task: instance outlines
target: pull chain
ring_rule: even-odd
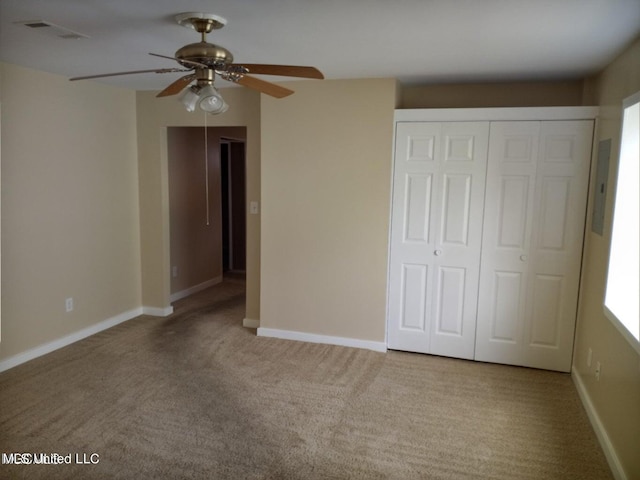
[[[205,153],[204,157],[205,161],[205,191],[206,213],[206,225],[209,226],[210,224],[210,217],[209,194],[209,177],[208,154],[208,145],[207,122],[207,114],[208,113],[204,112],[204,139]]]

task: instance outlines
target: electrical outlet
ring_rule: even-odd
[[[70,297],[65,300],[65,309],[67,313],[73,311],[74,307],[74,303],[73,298]]]
[[[591,367],[592,361],[592,349],[590,348],[588,349],[587,360],[587,367]]]
[[[174,278],[178,277],[178,268],[177,266],[173,266],[172,269],[172,275]]]
[[[595,377],[598,382],[600,380],[601,372],[601,364],[598,360],[596,363]]]

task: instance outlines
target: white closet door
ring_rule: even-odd
[[[526,272],[532,223],[539,130],[539,122],[524,122],[492,122],[491,127],[485,206],[485,217],[483,235],[475,356],[477,360],[507,363],[520,352],[523,335],[524,317],[524,301],[526,289]]]
[[[488,122],[462,122],[457,123],[399,123],[397,127],[392,208],[389,297],[388,348],[473,359],[480,247],[488,132]]]
[[[565,371],[570,371],[584,227],[593,122],[589,121],[551,121],[547,122],[496,122],[491,125],[490,145],[480,281],[480,296],[478,308],[476,352],[477,360]]]
[[[431,326],[430,353],[435,354],[470,359],[474,358],[477,304],[482,232],[482,224],[485,187],[489,123],[444,123],[442,129],[442,144],[437,203],[434,254],[433,260],[434,276],[434,288],[431,306]]]
[[[439,171],[440,123],[397,123],[395,148],[390,248],[388,323],[388,348],[428,353],[430,332],[428,307],[432,304],[433,253],[435,245],[433,210],[434,192]]]
[[[593,121],[542,122],[535,205],[534,230],[530,254],[530,277],[524,344],[526,348],[524,358],[527,366],[570,372],[571,367],[583,245],[593,128]]]

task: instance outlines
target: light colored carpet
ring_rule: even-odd
[[[175,314],[165,319],[142,316],[60,350],[0,374],[0,452],[61,453],[100,454],[96,465],[0,465],[0,478],[165,479],[541,479],[583,480],[612,478],[569,375],[565,374],[398,352],[378,353],[364,350],[255,337],[255,331],[241,328],[244,309],[244,283],[236,278],[177,303]]]

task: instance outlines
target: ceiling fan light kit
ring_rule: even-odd
[[[316,67],[302,66],[262,64],[235,64],[232,53],[224,47],[206,42],[207,34],[226,25],[226,19],[213,14],[191,12],[175,15],[175,19],[178,24],[196,31],[201,34],[201,41],[186,45],[177,50],[173,57],[151,53],[151,55],[177,61],[183,69],[171,69],[141,70],[70,78],[71,81],[92,78],[151,72],[160,73],[177,72],[191,72],[172,83],[156,96],[161,97],[173,95],[182,92],[178,99],[189,112],[195,111],[196,107],[211,114],[222,114],[228,109],[228,105],[214,86],[216,74],[223,79],[277,98],[282,98],[295,93],[291,89],[249,75],[250,73],[316,79],[324,79],[323,75]],[[195,85],[190,84],[195,80]]]
[[[189,87],[185,89],[178,99],[183,104],[187,111],[191,112],[195,111],[197,105],[202,110],[211,114],[218,114],[223,113],[228,110],[228,105],[214,86],[210,84],[203,87],[195,85]]]
[[[188,112],[194,112],[200,98],[198,91],[198,87],[194,85],[187,88],[182,92],[178,98],[178,101],[180,101]]]
[[[198,107],[205,112],[212,114],[218,114],[223,113],[228,110],[228,105],[213,85],[208,85],[202,88],[194,85],[185,89],[181,94],[178,99],[183,105],[187,111],[192,112]]]

